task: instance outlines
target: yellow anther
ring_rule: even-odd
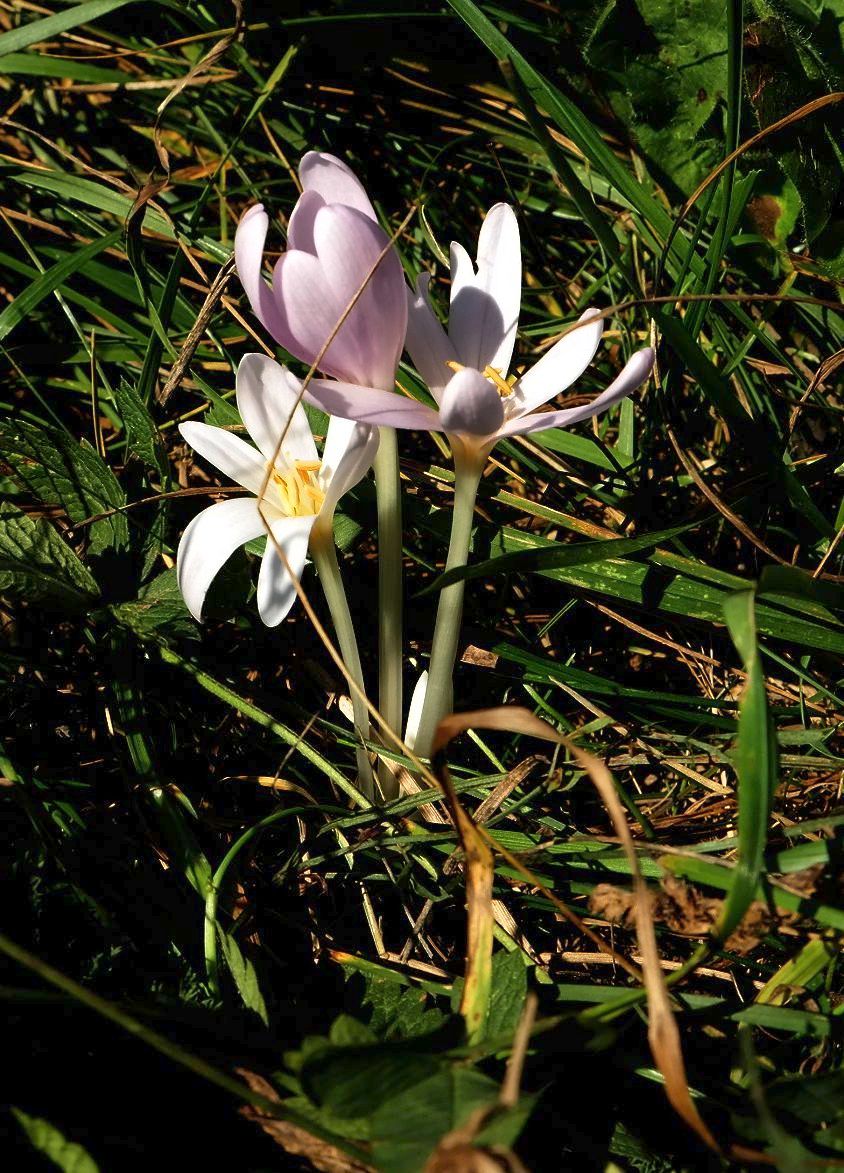
[[[449,368],[456,373],[464,369],[465,369],[464,365],[454,360],[446,360],[445,365]]]
[[[318,483],[316,477],[321,467],[320,461],[297,461],[284,469],[274,468],[272,476],[283,512],[289,517],[317,515],[326,497]]]
[[[512,392],[512,384],[507,381],[503,376],[500,371],[488,365],[482,373],[486,377],[492,381],[502,398],[509,396]]]

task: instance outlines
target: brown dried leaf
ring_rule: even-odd
[[[251,1105],[246,1105],[239,1110],[242,1115],[253,1121],[277,1144],[286,1152],[307,1161],[318,1173],[371,1173],[372,1167],[361,1163],[330,1144],[312,1135],[302,1128],[283,1120],[265,1115]],[[277,1093],[271,1084],[260,1075],[238,1067],[237,1072],[252,1090],[268,1100],[278,1101]]]

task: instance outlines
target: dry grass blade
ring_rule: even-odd
[[[609,771],[602,762],[573,743],[527,709],[516,707],[503,707],[445,719],[437,731],[438,741],[446,741],[467,727],[499,728],[539,737],[565,746],[589,776],[606,807],[630,863],[637,902],[636,932],[642,957],[642,974],[648,1000],[649,1018],[649,1041],[655,1061],[665,1081],[666,1094],[673,1107],[695,1133],[714,1151],[720,1152],[720,1148],[695,1107],[689,1091],[679,1033],[664,981],[646,887],[639,867],[636,849]]]
[[[164,405],[182,380],[217,304],[224,294],[226,287],[234,271],[234,257],[231,257],[220,269],[212,284],[196,319],[187,337],[180,353],[170,372],[164,385],[155,395],[159,404]]]

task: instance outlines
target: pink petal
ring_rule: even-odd
[[[272,539],[268,535],[266,548],[259,573],[257,592],[257,602],[260,617],[267,627],[277,626],[286,617],[297,597],[296,588],[290,572],[299,580],[305,565],[311,530],[316,520],[315,516],[301,517],[281,517],[271,522],[272,535],[284,552],[288,565],[279,557]]]
[[[487,436],[499,430],[504,418],[504,409],[501,397],[493,384],[477,370],[465,368],[453,375],[444,391],[440,407],[441,428],[448,432],[465,433],[476,436]]]
[[[551,400],[576,381],[590,364],[599,344],[603,329],[603,320],[598,316],[599,310],[590,308],[581,315],[578,323],[590,323],[570,329],[514,386],[515,407],[522,415]]]
[[[264,249],[269,221],[262,204],[256,204],[242,218],[236,231],[234,249],[236,267],[240,280],[254,313],[265,328],[273,337],[280,341],[281,321],[272,290],[261,273]]]
[[[413,430],[444,431],[439,414],[432,409],[398,393],[341,382],[318,379],[313,379],[308,385],[305,392],[305,400],[331,415],[372,425],[380,425]]]
[[[476,274],[466,251],[458,244],[452,244],[452,283],[449,325],[449,335],[463,364],[481,370],[490,365],[505,375],[511,360],[518,324],[521,294],[521,256],[518,224],[511,206],[501,203],[491,208],[484,220],[479,237]]]
[[[405,346],[415,366],[435,400],[439,403],[444,388],[453,373],[447,364],[458,360],[457,352],[433,311],[428,297],[429,273],[422,273],[417,280],[416,292],[407,289],[408,310],[407,329]]]
[[[313,364],[337,325],[344,308],[328,285],[323,268],[315,255],[292,249],[280,257],[273,273],[273,286],[279,311],[278,341],[293,355],[309,366]],[[320,368],[327,373],[343,377],[346,371],[358,365],[359,355],[353,336],[342,327],[320,361]]]
[[[211,583],[221,568],[238,547],[264,533],[265,529],[258,512],[257,501],[252,497],[227,500],[213,505],[199,513],[186,528],[179,545],[177,555],[177,582],[188,609],[196,620],[200,621],[204,601]]]
[[[301,382],[284,367],[263,354],[253,353],[244,356],[239,364],[236,381],[238,410],[251,437],[267,460],[286,466],[296,461],[316,461],[318,457],[310,426],[300,402]],[[281,447],[277,450],[283,436]]]
[[[390,240],[377,224],[355,209],[342,206],[326,206],[315,216],[314,235],[317,255],[323,267],[327,282],[335,297],[344,308],[357,293],[362,283],[368,278],[368,282],[342,329],[354,338],[360,357],[357,370],[345,373],[345,377],[355,382],[388,390],[394,386],[396,368],[404,343],[407,324],[407,308],[404,277],[400,260],[394,247],[381,257]]]
[[[655,355],[654,349],[648,347],[634,354],[614,381],[592,402],[577,407],[544,413],[525,415],[509,421],[501,428],[500,436],[523,434],[556,427],[566,427],[601,413],[628,396],[646,381],[652,369]]]
[[[317,191],[305,191],[299,198],[290,217],[288,227],[288,248],[315,254],[315,248],[313,236],[313,225],[315,217],[320,208],[325,207],[325,200]]]
[[[317,192],[327,204],[340,204],[355,208],[374,221],[378,218],[363,186],[352,171],[343,161],[328,153],[312,151],[304,154],[299,167],[299,175],[304,192]]]

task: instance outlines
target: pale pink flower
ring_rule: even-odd
[[[255,314],[270,334],[290,353],[310,366],[314,363],[347,307],[389,242],[362,185],[345,163],[329,154],[309,151],[301,161],[299,173],[303,189],[289,220],[288,248],[275,265],[271,286],[262,275],[262,262],[269,221],[262,204],[255,205],[242,217],[235,236],[236,268]],[[397,252],[392,248],[380,262],[319,364],[323,372],[347,383],[385,390],[394,389],[396,368],[404,345],[407,317],[404,275]]]

